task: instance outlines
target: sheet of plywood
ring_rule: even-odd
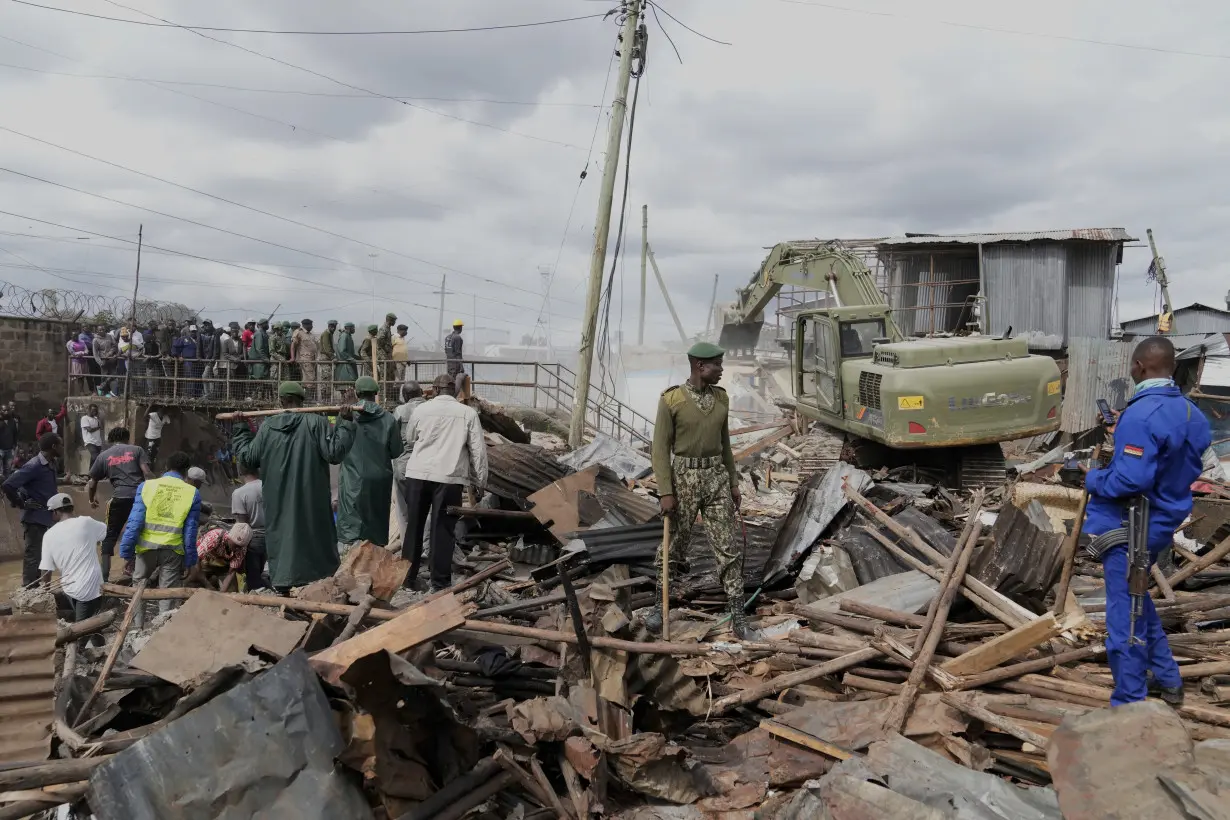
[[[229,665],[241,663],[248,658],[250,647],[257,646],[284,656],[293,651],[309,626],[306,621],[289,621],[270,609],[240,604],[227,596],[207,590],[199,590],[179,608],[168,624],[159,629],[131,662],[132,666],[178,685],[184,685]]]
[[[533,504],[531,511],[542,524],[547,525],[552,533],[562,541],[565,535],[585,528],[582,524],[580,492],[594,495],[599,466],[595,464],[583,470],[556,481],[527,497],[527,501]]]
[[[397,654],[460,626],[465,622],[465,613],[461,604],[454,595],[449,594],[408,609],[399,616],[318,653],[311,658],[312,667],[326,680],[337,683],[350,665],[364,657],[380,651]]]

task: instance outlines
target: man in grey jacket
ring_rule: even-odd
[[[100,326],[92,341],[92,354],[99,368],[102,375],[97,391],[99,396],[116,397],[116,391],[118,387],[118,380],[116,376],[118,368],[118,342]]]
[[[403,439],[410,452],[405,474],[408,481],[405,488],[408,538],[403,538],[402,556],[412,563],[404,585],[413,587],[421,563],[422,541],[412,534],[421,533],[430,511],[431,575],[431,592],[452,586],[452,560],[456,517],[448,514],[447,508],[461,504],[463,486],[468,484],[483,487],[487,484],[488,466],[485,441],[477,412],[455,400],[452,376],[442,375],[434,380],[435,397],[414,410],[406,427]]]

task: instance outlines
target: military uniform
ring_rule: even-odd
[[[698,388],[686,382],[663,391],[659,400],[652,450],[652,462],[659,495],[675,495],[677,506],[672,521],[670,548],[670,580],[673,596],[677,591],[678,579],[687,572],[692,536],[699,513],[717,564],[718,576],[732,609],[739,613],[736,624],[741,630],[744,601],[743,553],[735,538],[736,516],[733,494],[738,484],[728,425],[729,399],[725,390],[717,386]],[[698,345],[692,350],[711,354],[700,358],[715,358],[722,350],[711,345]],[[662,553],[660,547],[654,563],[660,574],[662,567]]]
[[[288,346],[284,327],[278,326],[269,338],[269,358],[273,361],[271,377],[275,383],[288,379],[289,375],[287,362],[288,356]]]
[[[380,375],[375,377],[381,382],[382,389],[387,389],[388,385],[395,381],[395,367],[393,363],[393,327],[392,322],[396,322],[396,315],[388,314],[384,323],[380,327],[377,334],[376,341]]]
[[[331,399],[335,392],[333,381],[334,368],[333,363],[336,357],[335,343],[336,321],[329,323],[319,340],[319,362],[318,367],[320,380],[323,386],[323,391],[326,398]]]

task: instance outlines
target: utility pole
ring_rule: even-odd
[[[714,282],[709,311],[706,321],[705,335],[707,339],[711,331],[713,321],[715,317],[716,302],[718,289],[719,275],[715,273],[714,278]]]
[[[1162,310],[1158,318],[1157,329],[1158,334],[1170,333],[1172,320],[1172,307],[1168,290],[1169,283],[1167,277],[1164,259],[1158,254],[1154,240],[1152,229],[1148,228],[1147,235],[1153,259],[1150,269],[1151,278],[1155,278],[1160,288],[1162,297]]]
[[[657,265],[655,256],[651,247],[648,250],[649,260],[672,319],[675,325],[682,344],[686,347],[689,341],[674,307],[665,283]]]
[[[644,346],[644,336],[647,289],[647,262],[648,250],[647,227],[647,203],[642,208],[642,240],[640,270],[640,304],[638,334],[638,345]]]
[[[442,274],[442,278],[441,287],[439,292],[440,296],[438,323],[438,330],[435,345],[442,349],[443,345],[443,337],[444,319],[446,287],[446,274]]]
[[[574,449],[582,446],[593,361],[598,311],[610,224],[612,207],[634,52],[636,48],[636,30],[643,0],[626,0],[624,7],[625,18],[621,31],[619,49],[620,61],[616,92],[613,99],[602,181],[595,224],[595,240],[592,256],[579,357],[578,374],[570,426],[569,443]]]
[[[125,418],[125,426],[130,430],[132,429],[129,408],[133,405],[130,401],[130,394],[132,359],[132,334],[137,332],[136,326],[137,304],[139,289],[140,266],[143,243],[143,224],[139,224],[138,245],[136,260],[136,266],[132,304],[129,320],[129,325],[130,338],[128,356],[125,362],[125,377],[123,395]]]

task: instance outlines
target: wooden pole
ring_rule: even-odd
[[[961,677],[957,688],[961,690],[981,688],[990,684],[1032,673],[1041,672],[1062,664],[1081,660],[1105,653],[1105,646],[1100,642],[1066,652],[995,668],[981,674]]]
[[[937,596],[938,603],[929,615],[932,622],[924,628],[925,638],[916,644],[914,663],[909,676],[885,722],[885,727],[894,732],[901,732],[939,644],[950,608],[972,557],[974,547],[981,531],[981,525],[977,521],[977,516],[973,515],[974,524],[966,534],[965,540],[959,543],[952,556],[951,562]],[[976,507],[981,507],[982,498],[978,497]]]
[[[663,521],[663,530],[661,578],[662,627],[661,634],[664,641],[670,641],[669,610],[670,545],[670,515],[665,515]]]
[[[133,596],[101,670],[93,688],[78,714],[76,726],[82,725],[88,718],[90,709],[104,688],[107,678],[114,666],[136,613],[142,605],[143,595],[147,584],[147,580],[141,580],[133,590]]]
[[[916,654],[922,651],[930,636],[936,623],[942,601],[942,595],[937,593],[931,602],[920,631],[916,637],[914,649]],[[978,523],[978,517],[981,511],[985,496],[985,491],[977,490],[970,499],[968,519],[957,542],[959,552],[961,546],[966,544]],[[945,624],[947,612],[939,617],[939,630],[942,634]],[[951,575],[957,562],[957,556],[954,552],[948,571]]]
[[[1194,562],[1187,565],[1165,580],[1172,589],[1198,572],[1216,563],[1230,553],[1230,537],[1227,537],[1211,551]]]
[[[1048,739],[1020,726],[1013,721],[996,714],[973,702],[970,698],[949,694],[944,694],[941,699],[947,704],[995,729],[1008,734],[1034,746],[1041,750],[1046,750],[1048,743]]]
[[[237,415],[246,418],[267,417],[287,413],[318,413],[334,415],[348,408],[355,412],[363,410],[362,405],[334,405],[330,406],[316,406],[249,411],[237,413],[233,412],[220,413],[215,415],[215,419],[221,421],[234,421]]]
[[[1073,524],[1072,530],[1064,540],[1061,550],[1061,574],[1052,610],[1058,617],[1064,613],[1074,568],[1075,557],[1078,543],[1082,530],[1089,499],[1089,493],[1086,486],[1082,491],[1077,517]],[[1095,463],[1100,454],[1100,446],[1094,449],[1093,458]]]
[[[713,702],[710,711],[711,715],[720,715],[739,705],[748,704],[798,685],[857,666],[878,656],[881,652],[874,648],[868,647],[847,654],[822,664],[777,676],[765,683],[725,697]]]

